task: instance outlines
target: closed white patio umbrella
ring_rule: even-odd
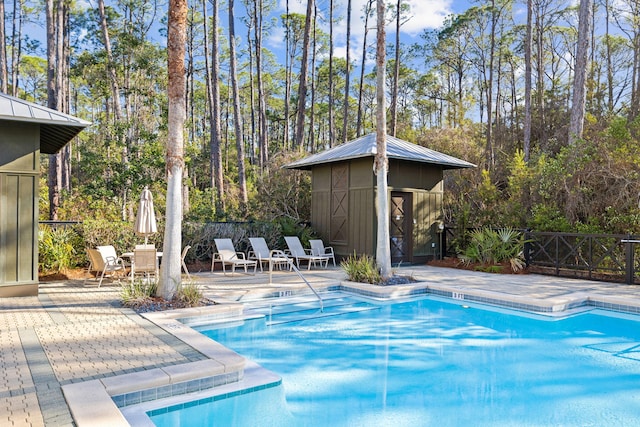
[[[145,237],[145,244],[147,244],[148,238],[151,235],[157,233],[157,228],[152,194],[146,185],[141,194],[139,207],[136,218],[134,231],[137,234]]]

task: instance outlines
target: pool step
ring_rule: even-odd
[[[267,315],[277,315],[310,310],[316,310],[321,306],[317,299],[306,296],[305,298],[297,297],[275,299],[266,303],[263,301],[259,304],[246,304],[245,313],[259,313]],[[359,304],[364,302],[357,299],[346,297],[325,297],[323,299],[323,307],[328,308],[344,305]]]
[[[324,308],[322,311],[317,300],[306,298],[302,299],[298,298],[285,301],[281,300],[277,300],[277,304],[272,303],[269,305],[254,306],[247,310],[247,313],[254,313],[264,315],[267,321],[267,325],[274,325],[318,318],[322,318],[369,310],[378,309],[378,307],[367,302],[352,298],[338,297],[330,298],[323,298],[323,304]]]
[[[370,311],[379,309],[379,307],[368,305],[361,305],[357,306],[353,305],[342,305],[340,306],[326,307],[321,311],[320,309],[291,312],[284,314],[272,315],[271,318],[267,317],[267,325],[271,326],[276,325],[313,319],[324,318],[348,314],[358,312]]]

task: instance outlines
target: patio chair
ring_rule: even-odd
[[[155,245],[153,244],[136,244],[135,247],[135,249],[155,249]]]
[[[181,260],[182,268],[186,274],[189,281],[190,279],[191,281],[191,277],[185,262],[185,258],[187,254],[191,247],[192,246],[188,245],[183,249],[181,256]]]
[[[332,260],[334,268],[336,265],[335,256],[334,251],[332,247],[325,247],[323,241],[319,239],[313,239],[309,241],[312,255],[319,256],[326,256]]]
[[[326,268],[327,264],[328,264],[329,256],[323,255],[313,255],[311,250],[306,250],[304,249],[300,240],[297,236],[285,236],[285,240],[288,247],[291,255],[294,259],[298,268],[300,268],[300,261],[306,261],[308,266],[308,270],[310,270],[312,264],[318,263]]]
[[[274,264],[280,268],[284,265],[290,265],[290,259],[286,257],[276,256],[272,256],[272,252],[269,248],[264,238],[260,237],[249,238],[252,249],[249,253],[248,259],[252,259],[257,260],[260,265],[261,273],[263,269],[262,263],[269,263],[270,269]]]
[[[217,250],[213,255],[212,262],[211,271],[214,271],[215,264],[218,260],[222,264],[223,274],[226,274],[226,266],[231,265],[231,273],[233,276],[236,267],[240,266],[244,268],[245,273],[249,274],[247,267],[253,266],[253,274],[256,274],[257,261],[253,260],[247,260],[244,253],[236,251],[231,239],[226,238],[224,239],[214,239]]]
[[[90,263],[88,268],[88,272],[96,272],[96,279],[100,276],[98,284],[98,289],[101,285],[104,277],[108,275],[112,277],[119,273],[125,273],[125,266],[121,258],[117,256],[117,252],[113,246],[107,245],[109,246],[99,246],[94,249],[90,248],[86,249]]]
[[[132,284],[137,276],[141,276],[147,280],[153,279],[156,280],[158,276],[158,260],[157,253],[155,248],[147,249],[149,248],[135,248],[131,264],[131,275],[130,273]]]

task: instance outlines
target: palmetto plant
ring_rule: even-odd
[[[60,228],[56,229],[42,225],[39,231],[39,270],[46,273],[51,272],[58,273],[63,272],[68,269],[74,267],[74,261],[75,251],[73,243],[75,235],[71,230],[64,228]]]
[[[506,228],[495,230],[488,227],[475,230],[471,233],[471,239],[469,245],[460,257],[462,261],[468,264],[473,263],[479,263],[486,265],[499,264],[509,260],[512,271],[518,271],[524,268],[525,264],[523,249],[525,243],[523,234],[516,230],[510,228]]]

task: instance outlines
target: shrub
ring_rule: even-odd
[[[503,262],[509,261],[513,271],[520,271],[525,265],[523,251],[525,241],[521,232],[508,228],[496,230],[486,227],[472,232],[469,245],[460,257],[465,264],[478,263],[485,265],[499,264]]]
[[[60,273],[76,266],[76,261],[75,257],[76,251],[74,247],[75,240],[77,240],[77,234],[72,230],[65,227],[57,228],[52,228],[43,224],[39,230],[39,268],[42,273]]]
[[[380,283],[382,279],[380,272],[373,257],[366,255],[357,256],[355,253],[341,262],[341,266],[347,275],[349,281],[374,284]]]

